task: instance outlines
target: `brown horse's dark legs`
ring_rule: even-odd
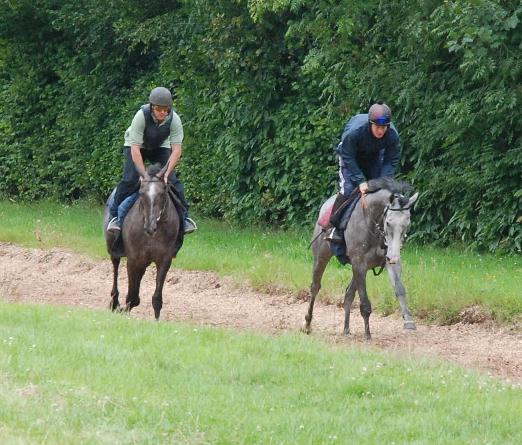
[[[113,268],[113,286],[111,292],[111,301],[109,306],[112,311],[116,311],[119,307],[119,302],[118,279],[118,274],[120,262],[120,257],[111,257]]]
[[[139,293],[140,285],[141,281],[146,269],[147,265],[135,266],[131,268],[130,261],[127,261],[127,269],[129,281],[128,284],[128,293],[126,299],[126,310],[129,311],[140,304],[140,298]]]
[[[344,301],[344,305],[343,303],[345,314],[344,330],[343,332],[345,336],[350,334],[349,322],[350,324],[350,312],[353,301],[355,296],[356,288],[355,279],[354,281],[353,277],[346,289]]]
[[[172,262],[170,258],[168,260],[164,261],[157,266],[156,282],[156,286],[155,291],[152,297],[152,303],[154,310],[156,320],[159,320],[160,312],[162,308],[162,292],[167,273],[170,267]]]

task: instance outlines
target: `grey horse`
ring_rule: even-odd
[[[366,288],[366,276],[368,269],[385,266],[400,304],[405,329],[416,329],[415,324],[407,305],[405,289],[401,281],[401,271],[400,250],[410,222],[410,210],[418,198],[418,192],[409,198],[402,194],[412,190],[409,185],[389,178],[380,178],[369,181],[369,193],[362,196],[356,205],[345,230],[346,253],[351,262],[353,276],[345,292],[344,305],[345,314],[344,335],[350,334],[350,309],[357,290],[360,300],[360,311],[364,321],[366,339],[371,339],[369,319],[372,310]],[[329,242],[324,239],[327,232],[316,222],[313,236],[312,249],[314,257],[313,276],[310,292],[310,301],[303,331],[307,333],[311,333],[311,324],[315,299],[321,287],[321,280],[326,267],[332,256]],[[323,211],[328,202],[323,205]]]
[[[116,247],[119,234],[115,234],[106,230],[109,218],[107,208],[105,213],[104,230],[107,246],[113,266],[113,284],[111,295],[110,308],[114,311],[119,309],[118,272],[121,257],[127,256],[128,293],[124,310],[129,311],[140,304],[139,290],[141,281],[147,267],[154,261],[156,268],[156,284],[152,302],[156,320],[158,321],[163,302],[162,292],[167,273],[179,247],[177,240],[180,227],[180,217],[174,204],[169,197],[168,188],[164,181],[164,177],[167,166],[162,168],[158,165],[151,165],[146,172],[140,170],[141,181],[138,199],[127,215],[122,226],[121,238],[124,250],[117,251]]]

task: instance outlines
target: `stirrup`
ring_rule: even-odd
[[[107,226],[107,231],[118,232],[116,231],[121,231],[121,228],[118,219],[118,217],[115,217],[111,219]]]
[[[187,217],[184,220],[184,234],[188,234],[192,233],[197,230],[197,226],[196,224],[191,218]]]
[[[343,244],[344,242],[344,235],[341,231],[334,227],[332,227],[332,228],[328,234],[326,235],[324,239],[330,242],[337,244]]]

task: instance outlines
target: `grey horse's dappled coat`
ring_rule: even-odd
[[[344,302],[345,315],[344,334],[349,335],[350,309],[357,290],[361,301],[360,310],[364,320],[366,337],[370,339],[369,317],[371,313],[371,306],[366,289],[366,274],[368,270],[376,267],[385,266],[400,304],[404,322],[404,329],[415,329],[415,324],[407,305],[405,290],[400,278],[401,274],[400,249],[410,223],[410,211],[418,197],[418,192],[411,197],[406,197],[413,190],[408,184],[389,178],[379,178],[368,182],[369,193],[361,197],[354,210],[345,230],[346,252],[352,266],[353,276],[346,290]],[[320,289],[322,276],[332,254],[329,244],[325,239],[324,229],[316,222],[312,245],[314,257],[313,275],[309,308],[305,320],[304,332],[311,332],[311,324],[315,299]]]

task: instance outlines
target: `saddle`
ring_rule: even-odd
[[[323,232],[331,228],[332,226],[331,221],[333,220],[336,225],[337,229],[344,233],[354,209],[360,199],[360,194],[356,188],[349,196],[345,202],[341,205],[334,215],[332,215],[333,206],[336,198],[335,194],[327,200],[321,208],[317,223],[323,228]],[[339,261],[342,265],[349,264],[350,260],[346,254],[346,244],[344,243],[340,244],[330,243],[330,249],[333,255],[337,257]]]
[[[317,223],[325,230],[332,227],[331,221],[340,229],[344,230],[355,207],[360,198],[360,194],[356,188],[341,205],[334,215],[332,215],[333,206],[335,202],[336,195],[331,196],[321,207]]]

